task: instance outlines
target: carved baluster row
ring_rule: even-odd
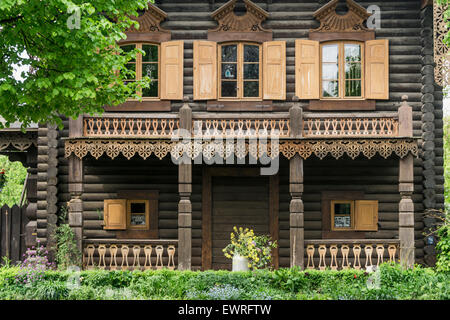
[[[110,270],[119,270],[117,269],[126,270],[130,269],[137,270],[145,270],[153,268],[151,260],[153,251],[153,247],[150,245],[145,245],[143,250],[140,245],[135,245],[131,248],[127,245],[121,245],[120,248],[116,245],[110,245],[108,250],[106,245],[102,244],[96,246],[91,244],[86,246],[87,257],[84,257],[86,269],[94,269],[92,268],[106,269],[106,259],[108,251],[110,260],[109,267]],[[174,259],[176,250],[174,245],[170,245],[165,249],[163,245],[158,245],[155,247],[156,259],[155,268],[160,269],[167,268],[173,270],[175,269],[175,263]],[[97,249],[99,259],[97,266],[94,261],[94,254]],[[163,255],[165,250],[167,253],[168,258],[166,266],[163,262]],[[119,251],[122,259],[120,267],[118,266],[117,259],[117,254]],[[142,251],[143,251],[144,265],[141,266],[140,261]],[[133,256],[132,261],[129,255],[131,249]]]
[[[336,245],[338,244],[332,244],[328,246],[324,244],[319,244],[317,248],[317,252],[319,256],[319,263],[317,267],[320,271],[329,268],[332,270],[345,269],[353,268],[357,270],[361,269],[361,255],[364,251],[365,263],[364,267],[367,268],[374,265],[372,258],[374,251],[374,246],[370,244],[360,245],[362,244],[353,244],[352,247],[353,258],[352,262],[349,261],[350,245],[346,244]],[[314,260],[316,250],[315,245],[311,244],[306,246],[307,260],[306,269],[314,269],[316,268]],[[378,267],[384,260],[385,244],[375,244],[375,252],[377,259],[376,266]],[[389,257],[389,262],[395,262],[395,258],[398,245],[392,244],[387,245]],[[328,266],[326,261],[327,257],[330,257],[330,263]],[[340,250],[341,256],[337,257]]]
[[[314,118],[316,119],[311,118],[304,121],[303,130],[305,136],[365,136],[369,135],[380,136],[396,136],[398,132],[398,120],[391,118]]]
[[[87,136],[152,136],[169,136],[173,134],[174,130],[179,128],[179,121],[176,119],[142,119],[138,118],[134,119],[132,118],[128,119],[120,118],[84,118],[84,135]]]

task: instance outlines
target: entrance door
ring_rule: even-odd
[[[278,175],[272,176],[260,176],[260,168],[234,168],[212,167],[203,170],[202,194],[202,269],[226,269],[231,270],[231,260],[225,257],[222,250],[230,241],[230,235],[234,226],[253,229],[256,234],[269,234],[273,240],[278,240],[278,218],[279,202]],[[273,267],[278,268],[278,252],[276,248],[273,253]]]
[[[223,269],[231,270],[231,260],[225,257],[222,250],[226,245],[230,243],[230,234],[233,230],[234,226],[238,227],[253,229],[256,235],[265,234],[270,234],[269,225],[269,180],[267,177],[212,177],[212,269],[216,270]]]

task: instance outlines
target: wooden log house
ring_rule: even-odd
[[[251,228],[258,234],[269,234],[280,245],[273,253],[273,266],[325,269],[363,268],[385,261],[402,261],[405,265],[434,263],[434,242],[424,234],[434,221],[424,216],[425,210],[443,208],[442,86],[435,81],[433,41],[433,2],[421,0],[346,1],[272,0],[251,1],[163,0],[151,5],[137,18],[141,28],[127,31],[127,39],[119,43],[125,51],[137,47],[146,52],[130,64],[139,80],[144,74],[153,79],[150,88],[142,90],[143,101],[129,101],[119,106],[105,106],[105,113],[97,116],[85,115],[75,120],[64,119],[64,130],[41,124],[37,130],[35,171],[31,172],[37,191],[29,201],[27,242],[54,243],[51,232],[61,207],[68,206],[70,225],[75,232],[85,268],[125,269],[170,268],[184,270],[231,269],[231,261],[222,254],[234,225]],[[366,9],[375,4],[380,10],[378,28],[369,27],[369,20],[374,18]],[[270,164],[278,163],[278,170],[270,175],[261,174]],[[183,145],[173,139],[179,129],[184,129]],[[200,131],[204,139],[199,142],[195,138]]]

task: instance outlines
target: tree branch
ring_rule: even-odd
[[[7,24],[18,21],[19,20],[23,19],[23,16],[19,15],[20,16],[4,19],[0,20],[0,25],[3,24]]]

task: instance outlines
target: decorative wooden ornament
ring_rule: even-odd
[[[319,255],[319,269],[321,270],[325,270],[326,268],[326,263],[325,258],[327,250],[326,246],[324,245],[320,245],[318,249]]]
[[[110,270],[117,270],[117,260],[116,260],[118,248],[117,245],[111,245],[109,249],[110,251],[111,258],[110,263]],[[114,266],[113,264],[114,262]]]
[[[345,244],[341,246],[342,260],[342,265],[341,265],[343,270],[349,269],[350,267],[349,259],[348,259],[350,248],[349,250],[349,245],[345,245]]]
[[[313,15],[320,23],[319,28],[310,31],[317,32],[364,32],[370,30],[364,25],[364,21],[372,15],[367,12],[367,10],[352,0],[345,0],[349,11],[343,15],[336,13],[336,8],[339,4],[339,0],[332,0],[313,14]]]
[[[122,245],[121,250],[122,258],[122,262],[121,266],[122,270],[126,270],[129,269],[128,256],[129,251],[129,247],[125,245]]]
[[[360,257],[361,251],[361,247],[359,244],[355,244],[353,247],[354,260],[353,267],[354,269],[358,270],[361,268]]]
[[[373,249],[372,245],[365,245],[365,248],[364,248],[366,259],[365,268],[369,268],[368,267],[373,265],[372,261],[372,257]]]
[[[314,261],[314,254],[315,250],[314,245],[308,245],[307,248],[307,255],[308,259],[307,264],[307,269],[313,269],[315,268]]]
[[[249,0],[242,0],[245,4],[247,11],[245,15],[237,16],[234,12],[237,0],[231,0],[212,13],[212,18],[217,21],[219,25],[216,29],[210,30],[212,32],[220,32],[218,31],[227,32],[269,32],[269,30],[264,29],[261,24],[265,20],[266,20],[270,14]]]
[[[337,262],[337,258],[338,248],[336,244],[332,244],[331,246],[330,244],[330,251],[331,257],[330,268],[333,270],[337,270],[338,266]]]
[[[397,249],[396,245],[392,244],[388,246],[389,258],[389,262],[390,262],[394,263],[395,261],[396,247]]]
[[[159,24],[167,18],[167,13],[160,9],[156,6],[150,3],[149,2],[147,10],[139,17],[131,17],[131,19],[139,23],[139,29],[136,29],[133,25],[126,33],[149,32],[157,32],[170,33],[170,31],[163,29]]]
[[[145,257],[144,268],[145,270],[150,269],[152,268],[151,259],[152,250],[152,246],[150,245],[146,245],[144,248]]]
[[[139,245],[135,245],[134,247],[133,245],[133,253],[134,257],[133,258],[133,269],[135,270],[139,270],[140,268],[140,255],[141,247]]]
[[[171,245],[167,247],[168,259],[168,267],[170,270],[174,270],[175,268],[174,256],[175,254],[175,246]]]
[[[104,245],[100,245],[98,246],[99,258],[99,265],[98,265],[100,269],[105,269],[106,267],[105,259],[106,251],[106,246]]]
[[[385,249],[383,244],[378,244],[376,245],[377,259],[377,268],[382,262],[383,264],[383,257]]]
[[[162,259],[163,251],[164,249],[162,245],[158,245],[157,247],[156,245],[155,251],[157,256],[156,263],[156,269],[159,270],[163,268],[163,266],[164,268]]]
[[[95,251],[95,246],[93,245],[88,245],[87,248],[88,257],[87,258],[86,266],[88,270],[91,269],[93,269],[95,267],[94,260],[93,256]]]

